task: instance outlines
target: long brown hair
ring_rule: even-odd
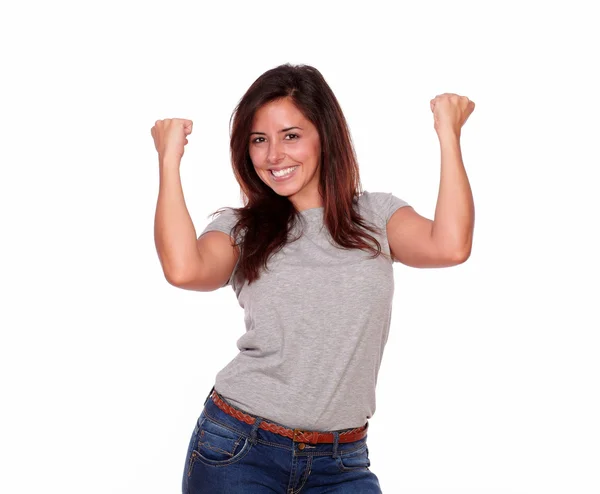
[[[312,66],[284,64],[265,72],[250,86],[232,113],[233,123],[230,134],[230,149],[233,172],[241,190],[241,197],[246,206],[234,210],[238,220],[231,233],[240,249],[237,271],[250,284],[258,278],[261,266],[267,269],[268,259],[290,241],[289,232],[295,220],[302,217],[288,198],[277,194],[260,179],[255,170],[249,154],[249,140],[254,114],[262,105],[287,97],[317,129],[321,145],[319,191],[324,203],[324,222],[333,240],[341,247],[347,249],[365,249],[373,253],[372,259],[381,254],[387,257],[376,238],[361,229],[380,232],[357,213],[354,205],[362,191],[357,160],[347,123],[336,97],[320,72]],[[373,241],[376,247],[369,245],[367,239]]]

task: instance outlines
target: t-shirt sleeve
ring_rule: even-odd
[[[235,210],[231,208],[226,208],[221,213],[216,215],[214,219],[207,225],[201,233],[198,238],[210,231],[220,231],[229,235],[233,238],[233,234],[232,230],[237,222],[237,218],[235,214]],[[227,282],[222,286],[224,287],[232,284],[234,276],[239,260],[238,258],[238,262],[234,268],[231,276]]]
[[[222,212],[217,214],[213,220],[205,227],[200,236],[209,231],[220,231],[225,233],[231,236],[231,231],[233,227],[237,221],[233,208],[225,208]]]
[[[382,192],[374,192],[368,193],[370,197],[373,209],[380,218],[383,224],[382,226],[385,226],[395,211],[402,207],[410,206],[407,202],[392,193]]]
[[[386,232],[386,226],[392,215],[399,209],[403,207],[410,206],[407,202],[392,193],[386,192],[376,192],[370,193],[365,190],[366,199],[372,211],[378,219],[379,225],[383,232]],[[396,258],[392,257],[392,262],[399,262]]]

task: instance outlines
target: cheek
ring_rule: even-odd
[[[290,153],[291,157],[296,161],[304,164],[305,165],[316,165],[318,162],[319,154],[320,150],[316,149],[314,145],[308,143],[305,145],[299,146],[295,149],[293,153]]]
[[[262,155],[261,151],[255,148],[249,150],[249,155],[252,162],[255,166],[260,164],[264,161],[264,157]]]

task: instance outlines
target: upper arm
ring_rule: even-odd
[[[224,286],[230,278],[236,265],[239,255],[239,248],[233,245],[233,239],[227,234],[221,231],[211,230],[200,235],[197,240],[197,245],[199,256],[199,261],[196,267],[189,272],[186,277],[178,281],[175,286],[186,289],[206,292],[215,290]]]
[[[389,247],[394,259],[408,266],[419,268],[436,268],[453,266],[465,261],[435,242],[432,235],[433,221],[420,215],[410,206],[400,208],[394,212],[387,223],[386,228]]]

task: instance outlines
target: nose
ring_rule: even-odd
[[[271,164],[277,164],[283,160],[284,156],[283,149],[281,144],[275,141],[270,141],[273,142],[269,146],[267,157],[268,162]]]

